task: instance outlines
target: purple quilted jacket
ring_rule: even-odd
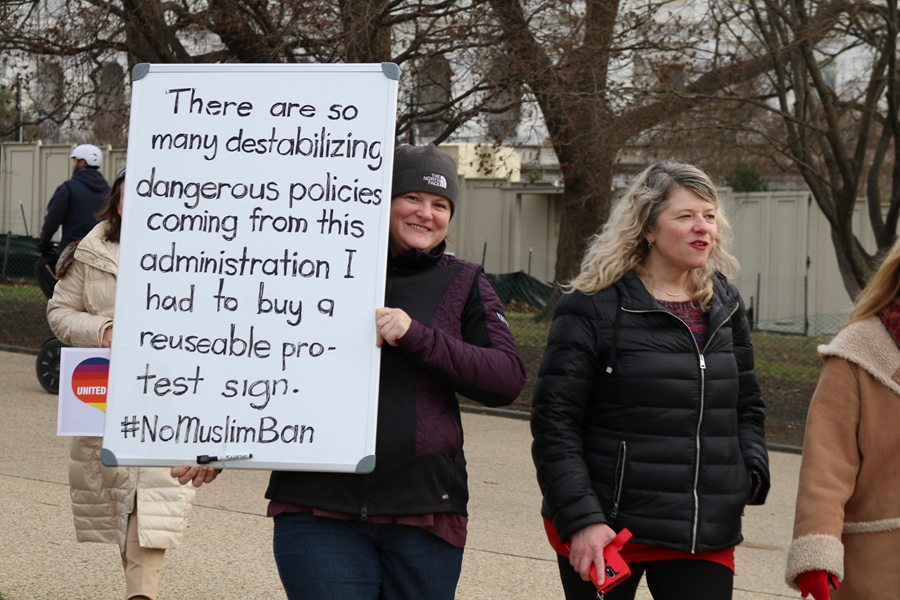
[[[386,345],[382,348],[375,469],[368,475],[291,472],[272,472],[266,498],[308,507],[361,515],[408,515],[449,512],[465,515],[468,497],[463,441],[457,393],[489,406],[506,406],[517,397],[525,383],[525,367],[506,322],[500,301],[478,265],[444,254],[444,243],[430,253],[413,250],[389,260],[385,305],[404,309],[414,321],[396,348]]]

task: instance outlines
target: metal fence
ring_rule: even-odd
[[[756,369],[768,408],[767,434],[770,442],[801,446],[808,404],[817,383],[821,368],[821,362],[816,351],[817,346],[828,341],[828,336],[816,337],[783,333],[783,320],[771,323],[761,321],[753,322],[752,338],[755,351]],[[45,318],[46,299],[35,282],[33,271],[37,253],[33,250],[35,239],[29,241],[14,237],[8,241],[8,250],[4,252],[5,277],[0,284],[0,345],[38,350],[52,335]],[[527,367],[528,377],[525,390],[510,408],[523,411],[529,411],[539,366],[545,349],[551,321],[547,305],[552,293],[551,287],[522,273],[488,276],[504,304],[508,320]],[[815,331],[837,331],[846,320],[846,315],[815,315],[820,325]]]
[[[7,283],[21,282],[26,283],[35,283],[35,262],[40,255],[36,249],[38,240],[29,236],[17,235],[8,232],[0,235],[0,249],[2,249],[2,267],[0,267],[0,281]]]
[[[40,255],[36,250],[37,238],[5,233],[0,236],[0,316],[0,344],[30,349],[37,349],[53,335],[47,324],[45,313],[47,299],[36,284],[35,273],[35,264]]]

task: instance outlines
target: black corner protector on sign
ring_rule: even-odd
[[[137,81],[141,79],[147,75],[150,69],[150,63],[139,63],[133,67],[132,74],[132,81]]]
[[[358,463],[356,467],[355,474],[368,474],[372,472],[375,467],[376,459],[375,455],[369,455],[362,458]]]
[[[100,454],[101,462],[104,466],[111,467],[117,467],[118,465],[117,459],[115,454],[111,451],[103,447]]]
[[[390,79],[395,80],[399,80],[400,72],[399,66],[397,64],[390,62],[382,62],[381,65],[383,73]]]

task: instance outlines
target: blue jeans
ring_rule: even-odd
[[[310,513],[283,513],[274,518],[274,553],[280,576],[289,600],[402,600],[411,599],[450,600],[454,598],[462,564],[463,548],[457,548],[418,527],[392,524],[378,525],[356,520],[340,520],[314,516]]]

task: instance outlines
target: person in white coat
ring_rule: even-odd
[[[102,437],[73,437],[70,451],[69,480],[77,541],[118,544],[126,578],[126,599],[155,600],[165,551],[180,546],[195,494],[193,486],[181,486],[169,473],[169,469],[140,467],[114,468],[103,466],[100,459]],[[47,308],[48,321],[52,330],[63,343],[77,347],[111,347],[118,253],[125,174],[124,168],[116,178],[105,207],[98,215],[100,222],[77,244],[64,251],[57,268],[59,280]],[[198,478],[197,485],[208,474],[204,470]]]

